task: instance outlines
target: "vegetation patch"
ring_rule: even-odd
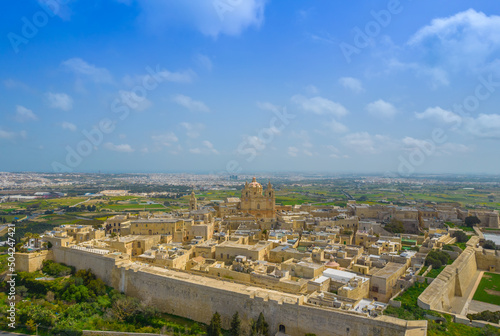
[[[492,304],[499,305],[500,307],[500,274],[485,272],[475,293],[473,299],[479,301]]]
[[[143,304],[137,299],[125,296],[112,288],[107,286],[89,270],[80,270],[69,277],[64,277],[46,281],[36,280],[41,277],[43,273],[37,272],[29,273],[19,272],[17,279],[17,293],[19,297],[16,304],[18,325],[15,332],[34,334],[37,326],[39,335],[66,335],[77,336],[81,335],[81,330],[103,330],[178,335],[195,335],[204,334],[205,329],[203,325],[187,319],[171,315],[160,313],[156,308]],[[3,281],[0,287],[0,312],[6,312],[8,307],[7,293],[7,284]],[[45,271],[53,273],[65,273],[68,267],[54,262],[44,264]],[[7,330],[7,325],[0,324],[1,329]]]

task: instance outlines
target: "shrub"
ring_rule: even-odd
[[[72,268],[65,265],[56,263],[51,260],[44,260],[43,263],[42,271],[46,274],[58,277],[65,276],[71,274],[73,269]]]
[[[497,249],[497,247],[495,243],[496,242],[490,241],[492,240],[488,240],[484,242],[483,247],[484,249],[488,249],[495,250]]]
[[[483,311],[483,312],[472,314],[467,314],[467,318],[471,320],[478,320],[487,321],[493,323],[498,323],[500,319],[500,311],[493,312],[491,311]]]
[[[428,253],[428,254],[425,260],[425,265],[429,266],[430,264],[434,269],[438,269],[442,266],[447,264],[450,257],[449,256],[446,252],[433,250]]]
[[[476,225],[481,223],[480,219],[476,216],[469,216],[465,218],[465,225],[468,227],[472,227]]]

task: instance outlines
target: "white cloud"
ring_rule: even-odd
[[[345,136],[341,139],[342,144],[348,148],[358,153],[363,154],[376,154],[386,150],[395,149],[397,146],[396,142],[386,136],[380,135],[371,135],[366,132],[358,132],[356,133],[352,133]]]
[[[421,120],[428,119],[441,123],[448,124],[460,124],[462,120],[460,116],[450,111],[442,109],[441,107],[438,106],[434,107],[428,108],[423,112],[415,114],[416,118]]]
[[[417,63],[413,62],[405,63],[400,61],[396,59],[392,59],[388,62],[388,66],[390,70],[401,70],[406,71],[406,70],[414,72],[417,77],[429,78],[429,83],[432,89],[435,89],[442,86],[448,86],[450,82],[448,74],[445,70],[439,67],[435,66],[428,66],[422,63]]]
[[[326,147],[330,152],[329,156],[333,158],[339,158],[341,154],[340,150],[336,147],[332,145],[327,145]]]
[[[206,126],[200,123],[193,123],[183,122],[180,124],[186,131],[186,135],[189,137],[194,139],[195,138],[199,137],[201,132],[205,127]]]
[[[209,154],[213,154],[218,155],[219,153],[214,147],[212,143],[210,141],[206,140],[205,140],[203,141],[202,142],[202,147],[200,148],[193,148],[189,150],[192,154],[204,154],[208,155]]]
[[[77,128],[75,124],[65,121],[61,123],[61,127],[64,129],[68,130],[73,131],[73,132],[77,130]]]
[[[45,94],[48,101],[50,107],[60,109],[64,111],[68,111],[72,109],[73,107],[73,99],[68,95],[64,93],[53,93],[49,92]]]
[[[309,148],[313,147],[312,143],[310,141],[310,137],[308,132],[304,130],[302,130],[298,132],[294,131],[292,131],[291,136],[293,138],[299,139],[300,140],[303,147]]]
[[[319,90],[316,86],[312,85],[307,85],[305,88],[306,93],[310,95],[317,95],[319,94]]]
[[[389,119],[394,117],[397,113],[397,109],[391,104],[381,99],[378,100],[370,103],[365,107],[365,108],[368,113],[376,117],[385,119]]]
[[[492,55],[500,50],[500,16],[494,15],[488,16],[481,12],[478,12],[473,9],[469,9],[448,17],[438,18],[432,20],[430,24],[420,29],[412,36],[408,42],[410,46],[417,47],[424,51],[425,54],[431,56],[432,62],[436,64],[442,64],[451,70],[458,71],[462,69],[473,70],[482,70],[488,66]]]
[[[268,102],[257,102],[257,107],[263,110],[265,110],[270,111],[274,113],[278,113],[280,112],[282,108],[281,107]]]
[[[424,110],[424,112],[415,114],[417,119],[426,120],[431,120],[438,123],[453,125],[453,130],[459,130],[459,131],[477,138],[500,138],[500,114],[480,114],[476,117],[470,116],[461,116],[451,111],[443,109],[438,106]]]
[[[300,149],[296,147],[294,147],[290,146],[292,147],[288,147],[288,155],[293,157],[297,157],[298,153],[299,155]]]
[[[93,65],[86,62],[80,58],[72,58],[63,62],[62,65],[69,70],[74,73],[78,75],[83,75],[88,77],[96,82],[108,83],[112,83],[112,77],[110,73],[107,69],[103,68],[99,68]]]
[[[349,89],[355,93],[359,93],[364,91],[361,81],[355,78],[351,77],[343,77],[339,79],[339,83],[345,87],[345,88]]]
[[[190,69],[184,71],[174,72],[173,72],[163,69],[164,70],[158,72],[158,74],[162,80],[166,80],[166,81],[178,83],[188,83],[192,82],[195,78],[196,77],[196,73]]]
[[[68,5],[68,1],[61,1],[41,0],[37,0],[40,5],[41,6],[48,12],[50,12],[59,17],[63,20],[66,21],[70,20],[72,13],[72,12]],[[53,16],[52,14],[49,15]]]
[[[104,144],[104,148],[105,148],[112,151],[121,152],[134,152],[134,149],[128,144],[114,144],[110,142],[108,142]]]
[[[447,155],[453,155],[453,154],[470,152],[473,148],[471,146],[467,146],[462,144],[447,142],[441,145],[436,145],[433,141],[413,138],[411,137],[406,137],[402,139],[403,150],[412,151],[415,149],[419,149],[424,151],[428,155],[440,156]]]
[[[202,143],[210,152],[214,154],[218,154],[218,151],[216,150],[211,142],[207,140],[204,140]]]
[[[174,143],[178,142],[178,137],[172,132],[166,132],[168,133],[157,135],[153,135],[151,138],[159,145],[170,147]]]
[[[216,0],[212,1],[200,0],[172,0],[168,1],[156,0],[137,0],[142,8],[145,21],[149,24],[150,28],[156,30],[164,28],[168,25],[177,24],[186,24],[193,26],[204,34],[215,37],[221,34],[230,35],[239,35],[244,30],[250,27],[255,27],[259,28],[264,19],[264,11],[266,0],[245,0],[239,1]]]
[[[300,95],[294,95],[291,99],[293,103],[299,106],[302,110],[320,115],[330,114],[337,117],[341,117],[348,114],[348,110],[340,104],[327,99],[322,97],[317,96],[312,98],[308,98],[304,96]]]
[[[4,86],[8,89],[21,89],[27,91],[31,91],[30,87],[26,84],[20,81],[19,81],[12,79],[7,79],[3,81]]]
[[[38,120],[38,117],[30,110],[23,106],[17,104],[16,109],[16,121],[21,122],[34,121]]]
[[[27,136],[27,132],[23,130],[19,132],[13,132],[0,129],[0,139],[12,140],[18,138],[20,138],[25,139]]]
[[[160,68],[158,64],[155,69],[151,68],[147,68],[148,70],[148,74],[144,74],[132,76],[130,75],[125,75],[122,80],[125,85],[129,87],[132,87],[137,85],[141,87],[147,88],[151,87],[153,89],[157,87],[158,83],[166,82],[179,83],[184,84],[193,82],[197,75],[194,71],[190,69],[186,70],[180,71],[175,72]]]
[[[173,100],[174,102],[192,111],[205,112],[209,112],[210,110],[203,102],[199,101],[197,101],[188,96],[187,96],[179,94],[175,96],[174,95]]]
[[[134,110],[141,112],[151,107],[152,106],[152,102],[144,96],[144,97],[137,95],[134,91],[130,91],[120,90],[119,93],[122,99],[122,101],[126,103],[128,107],[129,107]]]
[[[13,139],[16,135],[16,133],[15,132],[11,132],[3,130],[0,129],[0,139]]]
[[[348,132],[348,127],[341,123],[337,121],[332,119],[331,121],[326,123],[326,126],[334,133],[344,133]]]
[[[203,54],[197,54],[194,58],[195,62],[200,66],[205,69],[209,71],[211,71],[213,67],[213,64],[210,58],[207,56]]]
[[[476,118],[468,118],[464,119],[463,126],[464,130],[468,133],[476,137],[483,138],[500,138],[500,114],[481,114]]]

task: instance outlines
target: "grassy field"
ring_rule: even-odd
[[[428,320],[428,325],[427,336],[460,336],[464,335],[471,336],[500,335],[499,333],[495,334],[495,328],[490,334],[486,334],[485,330],[460,324],[453,322],[452,316],[431,311],[420,308],[417,304],[418,296],[428,287],[428,283],[419,283],[417,282],[394,300],[401,301],[402,306],[399,308],[388,306],[384,313],[386,315],[392,316],[408,320],[424,320],[426,315],[430,315],[443,317],[447,321],[440,323],[432,320]]]
[[[485,272],[475,293],[473,299],[479,301],[493,304],[500,305],[500,274]]]
[[[105,208],[120,211],[134,210],[138,210],[138,211],[146,209],[147,210],[166,210],[166,209],[163,205],[159,204],[114,204],[110,205],[106,205],[102,207]]]
[[[432,278],[436,278],[442,271],[447,266],[445,265],[444,265],[437,269],[432,269],[427,273],[426,277]]]
[[[31,207],[36,206],[36,210],[53,210],[59,208],[63,206],[71,206],[87,200],[87,198],[79,197],[63,197],[65,198],[49,199],[40,199],[32,200],[25,202],[9,202],[0,204],[0,208],[5,210],[22,209],[26,209],[31,206]]]

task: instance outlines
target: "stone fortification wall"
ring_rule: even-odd
[[[117,267],[118,276],[114,277],[114,286],[127,294],[141,299],[165,312],[189,318],[204,323],[209,323],[213,313],[217,312],[221,313],[223,328],[229,328],[232,315],[238,311],[242,320],[243,326],[248,331],[251,319],[256,319],[261,312],[266,316],[270,326],[270,334],[276,333],[281,325],[285,327],[285,333],[294,336],[301,336],[307,333],[314,333],[319,336],[329,335],[404,335],[410,329],[418,335],[425,335],[426,321],[419,321],[409,322],[384,316],[375,319],[355,314],[351,314],[317,307],[305,303],[303,296],[282,293],[193,275],[154,267],[140,267],[130,264]]]
[[[117,260],[113,255],[103,255],[76,249],[61,247],[57,248],[53,248],[53,260],[59,263],[63,263],[67,265],[74,266],[76,270],[87,269],[91,269],[94,274],[105,282],[107,285],[112,286],[112,276]]]
[[[448,311],[450,307],[450,301],[455,296],[462,296],[465,290],[472,280],[477,269],[475,249],[471,246],[468,246],[458,258],[450,265],[446,267],[418,298],[418,304],[421,308],[428,309]]]
[[[154,305],[164,312],[188,318],[203,323],[209,323],[214,312],[220,312],[224,328],[229,328],[232,315],[237,311],[240,313],[243,328],[248,332],[251,319],[256,319],[262,311],[270,326],[270,334],[276,334],[282,325],[290,336],[302,336],[307,333],[313,333],[318,336],[335,335],[378,335],[382,336],[409,335],[426,335],[427,321],[406,321],[386,316],[375,318],[369,318],[362,314],[350,313],[308,304],[305,296],[285,293],[205,277],[151,266],[146,266],[135,263],[126,258],[122,259],[115,255],[101,255],[81,250],[61,247],[53,249],[53,261],[73,266],[77,269],[90,269],[107,284],[129,295],[140,299],[147,304]]]
[[[492,266],[494,268],[490,270],[496,272],[500,271],[500,250],[494,251],[495,250],[476,249],[476,260],[478,269],[489,271]]]
[[[43,261],[48,260],[53,260],[53,255],[52,251],[43,250],[43,251],[31,253],[15,253],[15,270],[19,272],[33,272],[41,269],[43,265]]]

